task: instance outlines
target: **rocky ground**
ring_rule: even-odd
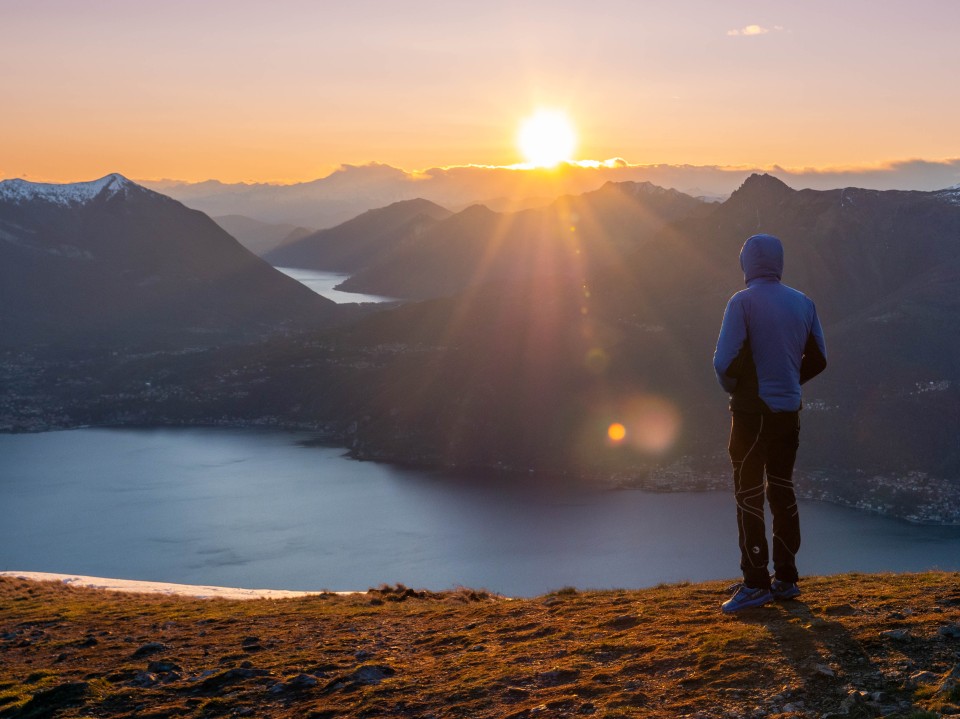
[[[509,599],[471,590],[435,593],[388,586],[351,596],[324,595],[282,600],[225,601],[117,593],[0,577],[0,717],[205,717],[222,716],[331,718],[336,717],[682,717],[910,717],[914,719],[960,713],[960,573],[927,573],[915,575],[846,575],[805,580],[801,598],[725,617],[717,609],[726,595],[722,584],[672,585],[647,590],[579,591],[570,588],[532,599]]]

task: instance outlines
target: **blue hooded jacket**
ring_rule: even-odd
[[[749,237],[739,255],[747,288],[733,295],[727,304],[713,360],[714,369],[721,386],[731,394],[730,408],[736,411],[759,412],[792,412],[801,408],[801,384],[820,373],[826,366],[826,352],[823,334],[814,303],[802,293],[782,284],[783,248],[779,239],[770,235],[760,234]]]

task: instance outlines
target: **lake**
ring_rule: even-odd
[[[341,449],[309,446],[310,435],[268,431],[189,428],[136,430],[88,429],[0,436],[0,570],[46,571],[179,583],[305,590],[362,590],[388,582],[439,590],[463,585],[515,596],[532,596],[569,585],[581,588],[645,587],[666,582],[738,578],[738,557],[732,492],[665,494],[564,485],[536,477],[461,477],[349,460]],[[960,528],[920,526],[821,503],[800,502],[804,541],[799,560],[801,574],[960,569]]]
[[[393,301],[393,298],[350,292],[346,292],[334,289],[339,284],[348,278],[350,274],[320,271],[300,268],[274,267],[279,271],[300,282],[316,293],[337,303],[359,303],[374,302],[379,303]]]

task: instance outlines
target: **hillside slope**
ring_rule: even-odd
[[[608,717],[898,717],[918,719],[960,712],[960,574],[927,573],[916,575],[849,575],[805,580],[801,599],[725,617],[717,609],[726,592],[720,583],[666,586],[647,590],[579,591],[567,588],[538,598],[512,600],[468,590],[436,594],[391,586],[347,597],[324,595],[299,599],[236,602],[122,594],[0,578],[0,717],[192,717],[221,716],[292,717]]]
[[[395,248],[393,252],[376,257],[340,285],[345,290],[408,298],[426,298],[456,295],[484,283],[527,279],[545,275],[563,277],[575,282],[585,274],[618,266],[668,224],[683,218],[698,217],[708,212],[711,206],[686,194],[645,183],[608,183],[598,190],[580,195],[561,197],[546,207],[516,212],[499,213],[477,204],[434,224]]]
[[[93,182],[54,185],[13,180],[0,181],[0,319],[0,347],[17,350],[47,344],[72,352],[82,347],[111,348],[132,344],[180,349],[254,338],[279,331],[331,325],[338,311],[336,305],[276,270],[247,250],[208,217],[113,173]]]
[[[445,208],[423,199],[415,199],[393,203],[388,206],[368,211],[337,226],[307,234],[295,241],[264,254],[264,259],[275,266],[291,267],[350,273],[355,272],[377,258],[388,258],[406,242],[412,240],[435,223],[452,215]]]

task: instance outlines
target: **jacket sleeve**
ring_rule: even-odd
[[[800,368],[800,384],[804,383],[821,373],[827,365],[825,342],[821,325],[814,306],[813,313],[813,320],[810,332],[806,342]]]
[[[718,380],[722,388],[729,393],[733,392],[737,385],[737,379],[729,373],[747,340],[747,334],[746,321],[743,310],[742,303],[734,296],[728,303],[725,310],[713,360],[714,369]]]

